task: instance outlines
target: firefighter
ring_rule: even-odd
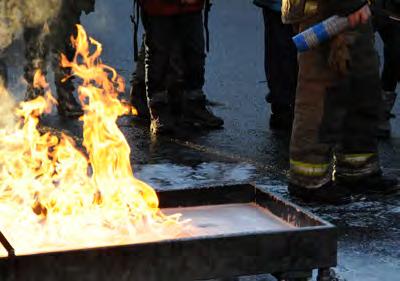
[[[393,116],[391,112],[394,106],[397,95],[395,91],[399,80],[400,80],[400,20],[396,20],[390,17],[391,14],[399,18],[400,18],[400,0],[376,0],[372,2],[374,14],[374,26],[383,41],[384,47],[384,57],[383,70],[381,76],[383,104],[383,109],[380,123],[378,127],[378,136],[386,138],[390,136],[391,132],[390,119]]]
[[[54,75],[58,101],[58,113],[64,117],[75,118],[81,116],[83,112],[80,105],[73,96],[74,88],[72,77],[64,81],[61,80],[70,74],[70,70],[60,66],[60,59],[61,53],[65,54],[68,59],[72,60],[75,52],[70,41],[70,37],[75,31],[75,25],[80,23],[80,17],[82,10],[87,14],[94,10],[94,0],[63,0],[59,13],[48,25],[24,29],[24,36],[26,47],[26,57],[27,63],[24,69],[24,77],[28,84],[25,100],[30,100],[44,93],[39,90],[33,88],[33,79],[35,71],[39,68],[45,75],[47,66],[46,59],[50,53],[50,59]]]
[[[265,34],[264,38],[265,44],[264,66],[268,85],[270,91],[266,98],[267,102],[271,104],[270,128],[274,129],[286,129],[291,128],[293,119],[294,103],[296,89],[298,69],[297,64],[297,52],[292,40],[294,33],[292,26],[283,24],[281,18],[281,0],[253,0],[255,5],[262,8],[265,28]]]
[[[206,99],[203,89],[205,78],[205,42],[203,26],[203,16],[204,0],[172,0],[168,1],[158,0],[139,0],[143,11],[143,22],[146,35],[145,43],[146,47],[146,89],[151,118],[150,128],[152,133],[157,134],[173,133],[176,127],[183,123],[190,126],[195,126],[199,128],[220,128],[223,124],[223,120],[212,113],[206,106]],[[166,82],[166,76],[168,72],[170,61],[174,51],[173,45],[179,43],[182,60],[184,64],[183,71],[183,106],[182,119],[178,120],[171,114],[168,105],[168,94]]]
[[[314,49],[299,54],[299,74],[295,108],[295,113],[290,150],[289,192],[307,201],[315,201],[335,204],[347,201],[353,192],[391,192],[397,183],[396,179],[384,177],[380,167],[375,133],[379,115],[378,110],[382,101],[377,53],[374,47],[374,34],[370,17],[371,13],[366,1],[362,0],[335,0],[329,1],[307,0],[284,0],[282,8],[284,22],[296,24],[301,31],[335,14],[348,17],[351,28],[327,42]]]

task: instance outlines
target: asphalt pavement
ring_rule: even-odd
[[[263,68],[263,24],[261,11],[248,0],[219,0],[214,3],[210,17],[211,47],[207,60],[205,89],[209,99],[220,103],[212,109],[225,120],[225,129],[207,132],[183,132],[175,137],[152,138],[145,125],[130,118],[120,119],[120,124],[132,148],[132,159],[136,175],[159,189],[180,188],[208,184],[216,184],[243,181],[255,182],[263,188],[287,198],[317,214],[338,226],[340,231],[339,246],[339,263],[337,270],[342,278],[349,280],[376,281],[400,281],[400,195],[391,196],[359,197],[355,202],[340,207],[313,205],[307,205],[292,199],[286,192],[285,181],[288,165],[288,152],[289,136],[284,133],[273,132],[268,128],[269,108],[265,101],[267,90]],[[112,66],[129,81],[131,72],[134,68],[130,15],[132,8],[132,1],[124,0],[97,0],[95,13],[82,17],[82,22],[89,34],[103,44],[104,52],[102,57],[104,62]],[[389,140],[381,143],[381,160],[385,171],[394,175],[400,175],[400,119],[393,119],[393,137]],[[66,122],[54,115],[43,121],[49,126],[66,129],[75,134],[79,134],[79,124],[75,122]],[[21,64],[9,59],[9,63],[13,71],[11,81],[15,84],[20,81]],[[267,277],[250,277],[245,280],[266,280]],[[396,105],[395,112],[400,113],[400,104]],[[15,91],[21,91],[19,87],[14,86]],[[378,40],[378,48],[382,49]]]

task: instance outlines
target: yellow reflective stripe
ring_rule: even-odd
[[[323,164],[314,164],[297,161],[291,159],[290,162],[291,166],[291,170],[298,174],[306,175],[307,176],[322,176],[326,174],[330,166],[330,164],[329,163]]]
[[[346,162],[352,164],[362,164],[366,162],[367,160],[375,155],[374,153],[368,153],[364,154],[352,154],[340,155],[339,157],[340,161]]]

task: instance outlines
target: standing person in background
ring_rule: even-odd
[[[271,104],[270,128],[275,129],[290,129],[293,121],[294,104],[297,82],[298,69],[297,60],[297,51],[292,39],[294,35],[293,29],[291,25],[282,24],[281,13],[281,0],[253,0],[254,4],[262,8],[265,28],[265,51],[264,64],[268,87],[270,91],[266,98],[267,102]]]
[[[197,128],[220,128],[223,124],[223,120],[212,113],[206,106],[206,99],[203,89],[205,81],[205,45],[202,12],[205,4],[204,0],[139,0],[143,13],[143,22],[146,34],[146,89],[151,118],[150,131],[155,134],[163,134],[172,133],[183,124]],[[182,61],[184,62],[183,81],[182,120],[176,120],[169,110],[168,103],[169,98],[166,79],[173,52],[176,48],[172,47],[179,42]]]
[[[70,74],[70,70],[60,66],[61,54],[65,54],[70,61],[73,58],[75,51],[70,42],[70,38],[76,31],[75,25],[80,23],[80,17],[83,10],[87,14],[94,11],[95,0],[63,0],[59,13],[48,25],[24,29],[24,36],[26,47],[25,55],[27,62],[24,69],[24,77],[28,84],[25,99],[30,100],[35,98],[39,95],[43,95],[44,93],[33,87],[33,80],[36,70],[40,69],[44,75],[47,73],[47,57],[50,53],[50,57],[52,67],[54,74],[58,103],[57,107],[59,115],[70,118],[77,118],[83,114],[81,107],[73,95],[75,88],[71,77],[64,81],[61,80]]]
[[[135,107],[138,112],[138,116],[143,120],[150,120],[150,114],[148,109],[146,93],[145,76],[145,47],[143,42],[138,53],[138,55],[136,63],[136,67],[133,73],[132,72],[132,77],[130,83],[131,88],[130,89],[130,101],[131,105]],[[142,39],[145,40],[145,34]]]
[[[393,116],[391,112],[394,106],[397,95],[395,91],[399,80],[400,80],[400,21],[392,19],[389,14],[393,14],[400,18],[400,0],[371,0],[374,13],[374,26],[382,40],[384,45],[383,70],[381,76],[382,90],[383,106],[383,110],[380,123],[378,127],[378,137],[388,138],[391,134],[390,118]],[[386,10],[388,14],[383,14]]]
[[[8,79],[7,70],[7,66],[5,62],[4,62],[2,58],[0,58],[0,88],[2,87],[6,88],[7,86]]]
[[[329,1],[307,0],[284,0],[282,8],[284,22],[299,24],[300,32],[334,15],[347,16],[351,28],[315,48],[299,54],[299,76],[296,97],[295,117],[290,148],[290,165],[288,189],[291,194],[307,201],[314,201],[334,204],[348,201],[349,196],[353,193],[390,192],[396,188],[397,182],[395,178],[384,177],[380,166],[376,136],[376,129],[379,119],[379,111],[382,100],[378,56],[374,46],[374,33],[372,25],[370,8],[365,0],[335,0]]]
[[[181,89],[183,84],[183,78],[184,64],[182,60],[182,55],[180,49],[179,42],[175,42],[170,60],[170,63],[168,67],[168,72],[165,78],[169,101],[168,106],[172,114],[180,114],[180,101],[182,97]],[[143,120],[150,120],[150,114],[147,102],[145,76],[145,47],[144,43],[145,39],[145,33],[143,36],[143,42],[138,53],[135,71],[132,74],[130,94],[130,103],[137,109],[139,118]]]

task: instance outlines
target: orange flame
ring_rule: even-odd
[[[93,39],[88,37],[82,26],[78,25],[77,37],[71,39],[76,51],[74,59],[70,62],[63,54],[60,65],[72,69],[72,75],[81,79],[82,83],[78,89],[79,98],[83,106],[84,114],[80,119],[83,123],[83,145],[87,152],[79,150],[72,139],[64,134],[59,138],[49,133],[41,134],[37,129],[40,114],[48,113],[56,103],[42,74],[36,72],[34,86],[45,89],[45,95],[34,100],[20,103],[15,114],[21,119],[13,131],[0,129],[0,229],[11,241],[16,248],[17,254],[130,243],[176,237],[183,233],[185,223],[180,221],[180,215],[165,216],[160,210],[157,195],[150,186],[134,177],[130,161],[130,147],[116,123],[118,116],[131,113],[132,109],[118,99],[119,93],[124,92],[124,82],[114,69],[102,63],[99,57],[103,46]],[[94,52],[89,51],[92,46]]]

